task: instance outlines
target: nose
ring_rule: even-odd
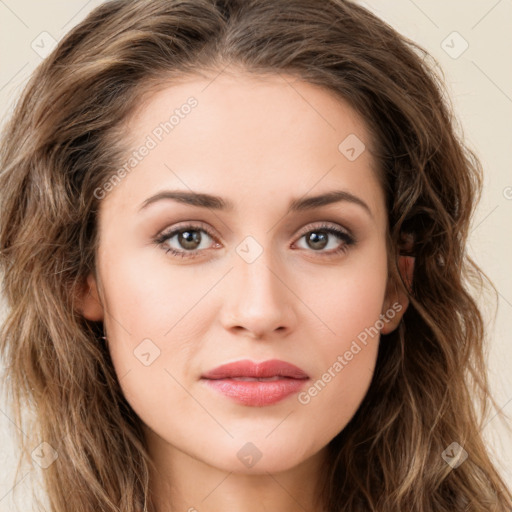
[[[225,329],[231,331],[235,334],[241,334],[260,339],[276,335],[285,336],[294,329],[296,318],[293,303],[294,294],[286,282],[283,270],[273,265],[265,250],[256,261],[249,263],[235,255],[235,267],[230,273],[228,291],[222,307],[221,321]]]

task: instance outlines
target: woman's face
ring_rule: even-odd
[[[353,110],[326,90],[286,76],[253,77],[223,74],[216,78],[191,80],[154,93],[125,127],[134,143],[124,168],[97,193],[100,201],[97,279],[90,275],[82,310],[86,319],[103,320],[114,366],[125,397],[142,421],[154,452],[171,454],[177,451],[227,471],[262,473],[285,470],[321,453],[329,441],[345,427],[364,398],[374,372],[380,333],[394,330],[406,306],[402,296],[389,293],[386,241],[387,220],[384,194],[375,173],[368,130]],[[232,369],[232,373],[212,372],[216,367],[243,360],[254,363]],[[302,370],[296,374],[285,364],[254,366],[269,360],[278,360]]]

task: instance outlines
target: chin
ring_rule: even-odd
[[[205,462],[222,470],[228,472],[251,475],[284,472],[302,464],[320,451],[322,447],[305,446],[304,439],[291,439],[277,436],[273,439],[261,435],[258,437],[250,436],[242,440],[240,436],[223,445],[218,444],[215,452],[209,451],[208,458]]]

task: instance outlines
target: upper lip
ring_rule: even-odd
[[[310,377],[300,368],[290,363],[280,360],[274,359],[258,363],[248,360],[241,360],[221,365],[202,375],[202,378],[211,379],[217,379],[241,377],[266,378],[277,376],[281,376],[289,378],[302,379],[306,379]]]

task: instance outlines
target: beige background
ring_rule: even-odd
[[[511,170],[512,148],[512,0],[451,0],[369,0],[362,3],[402,33],[424,46],[439,62],[445,74],[457,116],[461,123],[466,139],[482,160],[486,173],[484,194],[471,230],[469,252],[494,282],[500,294],[497,321],[492,324],[492,314],[488,314],[491,343],[489,347],[489,361],[491,381],[498,403],[504,412],[512,418],[512,347],[509,322],[512,312],[512,277],[510,258],[512,251],[512,174]],[[4,118],[32,70],[38,65],[54,40],[58,40],[102,1],[98,0],[47,0],[43,2],[32,0],[0,0],[0,116]],[[10,419],[6,405],[0,402],[0,512],[15,510],[13,503],[13,485],[21,497],[31,481],[35,471],[23,472],[17,482],[13,481],[15,465],[12,432],[17,428]],[[483,431],[493,450],[501,472],[512,488],[512,438],[497,418],[491,418]]]

